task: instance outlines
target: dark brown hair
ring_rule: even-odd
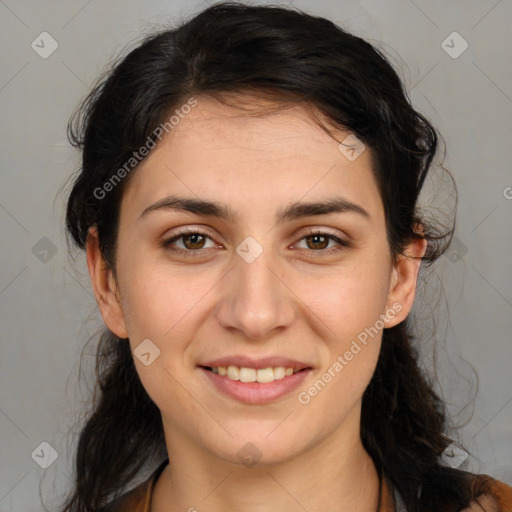
[[[375,176],[384,205],[388,243],[395,259],[413,238],[427,238],[428,246],[421,267],[429,266],[449,247],[455,222],[450,227],[419,217],[418,197],[438,149],[438,133],[425,117],[412,107],[399,77],[383,53],[360,37],[356,37],[324,18],[312,16],[298,10],[274,6],[252,6],[235,3],[220,3],[208,8],[178,26],[152,33],[100,78],[68,126],[69,141],[82,151],[82,162],[68,198],[66,221],[67,232],[78,247],[85,250],[88,228],[97,225],[101,252],[115,274],[115,254],[120,198],[135,169],[101,199],[96,193],[148,139],[157,142],[153,130],[167,119],[170,113],[193,96],[208,94],[226,101],[230,95],[249,92],[274,99],[277,105],[310,105],[323,114],[331,126],[349,130],[371,149]],[[443,403],[421,371],[412,344],[410,318],[384,331],[381,351],[375,372],[362,398],[361,441],[384,476],[396,487],[409,511],[460,511],[485,489],[472,489],[468,473],[441,465],[439,456],[451,441],[444,435],[446,416]],[[160,413],[140,383],[128,341],[106,330],[100,339],[97,354],[98,385],[89,417],[80,435],[75,462],[76,485],[61,512],[95,512],[126,491],[152,458],[167,457]]]

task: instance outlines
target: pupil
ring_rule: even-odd
[[[202,235],[198,234],[190,234],[192,235],[188,235],[187,238],[188,239],[200,237],[202,237]],[[192,242],[193,247],[194,246],[198,244],[199,243],[201,242],[194,241],[196,242]]]
[[[325,240],[326,237],[323,235],[311,235],[313,236],[309,237],[313,239],[313,244],[315,244],[322,243],[317,240],[321,238]],[[324,240],[324,244],[325,246],[325,242]]]

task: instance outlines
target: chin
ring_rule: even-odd
[[[312,444],[312,440],[308,443],[303,437],[290,435],[284,428],[280,436],[277,431],[272,432],[270,429],[261,429],[258,432],[253,430],[251,434],[239,435],[232,437],[228,437],[213,443],[213,445],[207,442],[206,447],[214,456],[226,462],[242,467],[252,468],[257,467],[268,467],[284,463],[296,457],[308,449],[308,444]]]

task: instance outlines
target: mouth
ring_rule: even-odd
[[[274,381],[283,379],[297,373],[310,369],[309,367],[299,368],[280,366],[271,366],[263,368],[242,367],[233,365],[229,365],[227,366],[201,366],[201,368],[224,377],[233,381],[240,381],[246,383],[258,382],[259,383],[269,383]]]
[[[237,401],[252,405],[261,405],[276,401],[290,394],[313,372],[313,368],[300,363],[288,360],[280,360],[281,365],[273,366],[269,364],[264,365],[260,363],[249,365],[249,361],[245,362],[246,366],[227,364],[223,361],[217,361],[197,366],[198,370],[206,377],[205,381],[209,388],[221,394]]]

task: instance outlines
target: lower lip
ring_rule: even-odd
[[[236,381],[220,375],[200,366],[199,368],[216,388],[223,393],[239,401],[249,404],[265,404],[276,400],[290,393],[299,386],[310,373],[313,369],[309,368],[277,380],[266,383]]]

